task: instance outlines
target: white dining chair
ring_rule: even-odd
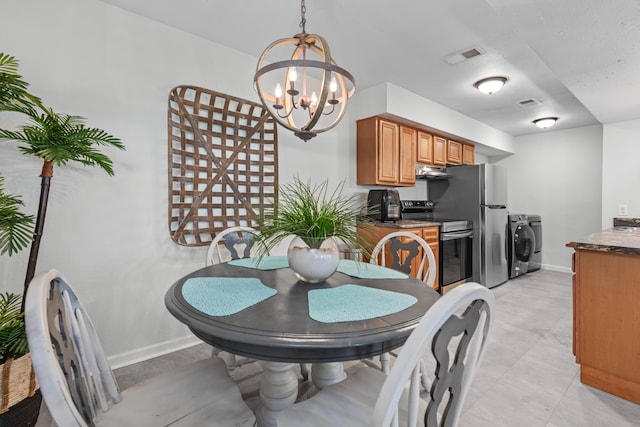
[[[216,234],[209,247],[206,257],[205,265],[212,265],[236,259],[247,258],[254,256],[257,250],[255,246],[255,239],[259,232],[252,227],[244,226],[237,226],[228,228]]]
[[[237,259],[254,257],[258,252],[258,243],[256,239],[259,233],[255,228],[245,226],[229,227],[217,234],[209,246],[206,261],[206,266]],[[249,363],[255,362],[256,360],[226,352],[222,353],[219,349],[213,347],[212,352],[213,356],[222,357],[227,365],[228,369],[232,370]],[[304,380],[308,380],[309,372],[307,365],[300,363],[300,372]]]
[[[434,286],[436,275],[436,262],[434,253],[426,241],[418,235],[413,233],[402,231],[387,234],[381,238],[371,252],[370,263],[388,266],[393,269],[410,274],[412,265],[415,259],[419,257],[420,262],[414,276],[422,281],[432,289]],[[387,263],[387,253],[390,253],[392,258],[390,264]]]
[[[54,269],[35,277],[31,282],[26,296],[25,317],[27,337],[33,365],[45,404],[55,423],[60,427],[115,426],[220,426],[254,426],[255,416],[242,399],[239,389],[228,373],[224,362],[218,358],[209,358],[180,367],[143,381],[127,389],[120,391],[90,318],[65,278]]]
[[[411,274],[411,268],[416,258],[420,260],[418,267],[415,273],[415,277],[423,281],[431,290],[434,286],[437,267],[435,257],[432,250],[426,241],[416,234],[408,232],[401,231],[397,232],[393,232],[382,237],[371,252],[370,263],[388,266],[393,269],[409,274]],[[364,359],[363,362],[369,366],[381,369],[384,373],[388,373],[391,359],[391,357],[397,357],[397,353],[393,351],[379,356],[379,366],[372,359]],[[423,387],[428,390],[428,381],[426,377],[423,377]],[[391,254],[390,264],[387,263],[387,253]]]
[[[376,369],[365,367],[360,369],[343,381],[325,388],[309,399],[286,408],[278,416],[277,423],[278,427],[324,427],[329,426],[352,427],[424,426],[428,427],[445,426],[457,426],[462,406],[483,355],[493,320],[495,298],[489,289],[477,283],[466,283],[452,290],[437,301],[427,312],[406,342],[395,363],[387,375]],[[429,347],[435,361],[434,378],[425,401],[420,397],[421,358]]]
[[[206,257],[205,264],[207,266],[221,263],[236,259],[249,258],[255,255],[255,239],[258,233],[254,228],[246,226],[238,226],[225,229],[218,233],[210,244]],[[218,357],[222,357],[230,371],[246,364],[255,362],[255,360],[226,352],[223,353],[214,346],[212,350],[212,355]]]

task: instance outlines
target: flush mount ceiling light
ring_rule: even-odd
[[[494,76],[477,81],[474,85],[480,92],[490,95],[496,92],[502,88],[505,84],[508,78],[499,76]]]
[[[316,34],[307,34],[305,28],[306,20],[305,16],[306,10],[305,0],[301,0],[301,24],[302,32],[290,38],[277,40],[268,46],[259,59],[254,78],[254,85],[262,103],[269,113],[279,124],[292,131],[300,138],[305,141],[336,126],[344,116],[348,100],[355,92],[355,82],[353,76],[334,62],[328,45],[324,38]]]
[[[533,119],[533,123],[537,126],[542,129],[548,128],[554,125],[558,119],[557,117],[545,117],[547,118],[542,118],[534,120]]]

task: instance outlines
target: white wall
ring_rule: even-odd
[[[624,204],[628,206],[628,217],[640,218],[640,167],[639,163],[640,155],[640,119],[629,121],[621,122],[604,125],[603,140],[602,225],[603,229],[610,228],[613,223],[613,217],[624,217],[618,214],[618,204]]]
[[[189,83],[258,102],[252,83],[257,59],[129,13],[95,0],[27,0],[5,2],[2,9],[3,23],[0,27],[1,50],[19,58],[21,73],[31,85],[31,90],[57,111],[87,117],[89,125],[101,128],[122,139],[127,151],[105,150],[114,162],[115,176],[111,177],[99,169],[71,166],[55,168],[37,271],[55,268],[61,270],[76,289],[93,319],[106,351],[116,366],[166,351],[196,340],[164,307],[163,297],[168,287],[182,276],[204,265],[206,247],[192,248],[178,246],[169,237],[167,221],[167,99],[172,87]],[[294,174],[317,180],[330,179],[331,187],[345,178],[355,177],[355,141],[346,118],[338,127],[305,143],[283,129],[279,129],[280,182],[290,182]],[[0,143],[0,173],[5,176],[7,191],[21,195],[26,204],[25,211],[35,213],[39,194],[40,161],[22,155],[13,143]],[[0,290],[21,292],[27,263],[28,249],[12,257],[0,256]],[[0,117],[0,126],[9,127],[22,121],[6,114]],[[348,182],[347,191],[357,190],[354,178]]]
[[[419,124],[450,134],[455,137],[465,139],[476,143],[476,151],[494,156],[513,154],[514,146],[514,140],[512,136],[458,112],[429,100],[401,87],[386,82],[360,91],[351,106],[351,113],[354,120],[381,114],[388,113]]]
[[[74,166],[55,168],[46,225],[37,270],[60,268],[77,290],[93,318],[104,345],[115,366],[126,364],[197,340],[164,309],[163,298],[167,288],[181,276],[203,266],[207,247],[189,248],[176,245],[169,237],[167,221],[167,97],[172,86],[191,84],[258,101],[251,83],[257,59],[137,16],[94,0],[23,0],[3,4],[3,24],[0,28],[1,50],[20,59],[20,69],[34,93],[58,111],[85,116],[91,126],[100,127],[124,140],[127,151],[106,150],[114,162],[116,177],[109,177],[99,169]],[[496,148],[514,150],[517,154],[500,162],[509,168],[511,210],[543,215],[545,250],[542,263],[549,267],[569,269],[570,251],[563,244],[599,230],[605,215],[600,199],[606,200],[606,207],[628,202],[631,216],[640,216],[637,169],[629,159],[639,155],[640,122],[636,121],[605,126],[605,160],[602,164],[602,130],[598,126],[518,138],[513,143],[509,137],[481,126],[442,130],[454,132],[488,131],[486,142],[501,141]],[[304,178],[329,179],[331,186],[346,178],[346,190],[365,194],[367,189],[355,185],[355,118],[360,94],[361,104],[387,105],[387,100],[368,100],[366,90],[354,97],[354,113],[333,130],[304,144],[284,129],[279,130],[280,182],[290,182],[295,173]],[[8,192],[22,194],[26,211],[35,213],[39,192],[40,161],[21,155],[13,143],[0,143],[0,173],[5,176]],[[21,291],[29,253],[27,249],[14,257],[0,256],[0,291]],[[415,110],[413,120],[426,121],[421,105],[430,105],[434,128],[452,120],[447,111],[407,95]],[[427,186],[420,182],[414,189],[403,189],[403,197],[424,197]],[[0,126],[7,127],[21,123],[20,118],[0,114]],[[397,104],[399,91],[394,89],[394,114],[403,114]],[[601,170],[607,175],[601,188]],[[629,156],[614,154],[623,149]]]
[[[581,239],[601,229],[602,182],[602,126],[598,125],[559,131],[551,131],[515,138],[515,154],[496,163],[508,167],[508,207],[510,213],[531,214],[541,214],[543,237],[542,260],[543,268],[570,271],[572,250],[565,247],[566,243]]]

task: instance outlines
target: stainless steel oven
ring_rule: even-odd
[[[472,277],[472,267],[473,231],[467,221],[454,221],[450,223],[446,222],[441,223],[439,251],[440,276],[440,288],[442,293],[452,286],[463,282]],[[452,226],[457,223],[465,223],[454,226]]]
[[[403,219],[412,219],[438,222],[440,226],[439,241],[439,289],[443,294],[454,287],[470,279],[473,273],[473,221],[441,218],[434,212],[434,202],[427,200],[408,200],[401,202]]]

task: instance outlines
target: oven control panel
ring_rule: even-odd
[[[430,200],[401,200],[402,212],[428,212],[434,209],[435,203]]]

